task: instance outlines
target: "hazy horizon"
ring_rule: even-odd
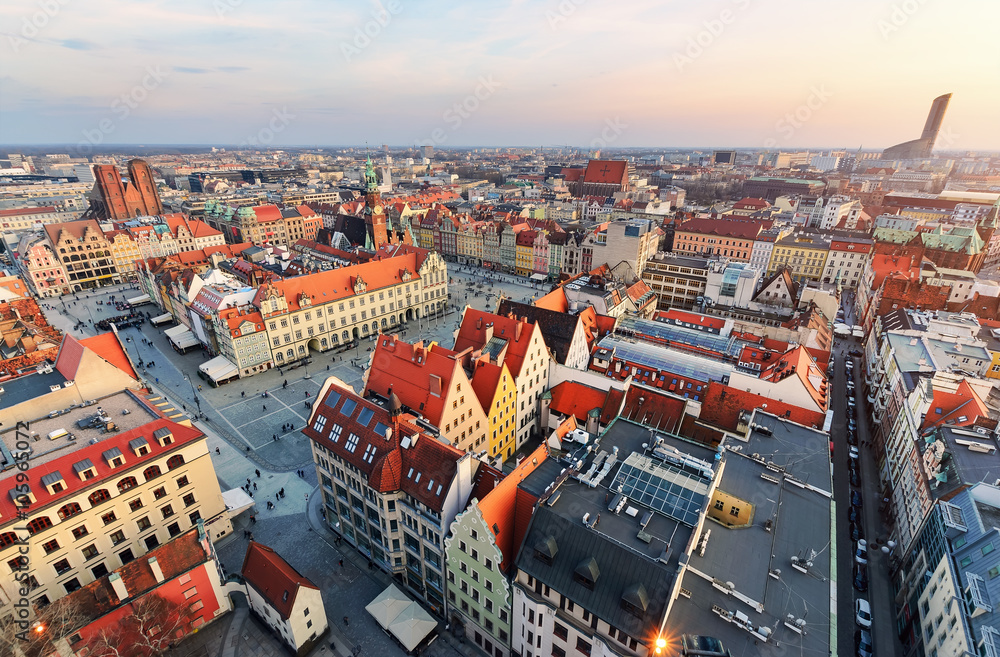
[[[0,59],[0,142],[21,145],[73,144],[101,149],[109,145],[312,147],[359,142],[470,148],[522,147],[651,148],[650,143],[672,144],[663,148],[879,149],[918,137],[933,98],[953,93],[937,145],[939,151],[1000,151],[1000,57],[996,56],[994,26],[1000,22],[1000,3],[972,0],[958,4],[908,0],[875,3],[845,0],[834,7],[782,0],[720,0],[696,5],[646,0],[609,6],[583,0],[516,0],[487,7],[392,0],[351,3],[308,0],[268,3],[258,0],[179,0],[124,3],[17,0],[0,5],[0,26],[7,55]]]

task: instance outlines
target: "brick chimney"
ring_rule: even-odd
[[[519,341],[521,334],[522,330],[523,322],[519,321],[515,321],[515,331],[514,338],[515,342]]]

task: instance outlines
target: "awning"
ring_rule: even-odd
[[[151,297],[147,294],[142,294],[142,295],[132,298],[125,299],[128,303],[134,306],[136,305],[140,305],[151,302]]]
[[[367,606],[366,610],[379,622],[383,629],[391,633],[403,646],[408,652],[412,651],[437,627],[437,622],[418,604],[412,600],[392,584]]]
[[[152,318],[150,321],[153,325],[158,325],[173,320],[173,315],[169,312],[157,316]]]
[[[241,488],[221,492],[223,499],[230,517],[234,518],[254,505],[254,500]]]
[[[547,276],[546,274],[536,273],[531,275],[530,280],[539,281],[546,281],[548,277]]]
[[[164,331],[171,343],[178,349],[183,350],[201,344],[196,336],[184,324],[171,328]]]
[[[238,376],[239,372],[238,367],[225,357],[220,355],[199,366],[199,370],[217,383],[221,381],[225,381]]]

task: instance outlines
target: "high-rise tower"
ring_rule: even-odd
[[[365,172],[365,202],[364,215],[367,231],[370,237],[373,250],[377,250],[389,242],[385,211],[381,203],[381,199],[378,181],[370,155],[367,160]]]
[[[884,150],[882,159],[917,159],[930,157],[952,94],[948,93],[935,98],[929,112],[920,138],[898,144]]]

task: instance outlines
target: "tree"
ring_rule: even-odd
[[[72,634],[90,620],[90,616],[80,603],[76,601],[71,596],[59,600],[40,609],[34,609],[34,618],[29,621],[16,622],[10,618],[0,621],[0,654],[33,657],[48,655],[55,651],[54,642]]]
[[[162,654],[178,640],[178,631],[185,634],[188,621],[187,609],[184,605],[170,601],[158,594],[151,593],[125,605],[126,613],[117,624],[103,628],[90,638],[87,644],[90,657],[151,657]]]

